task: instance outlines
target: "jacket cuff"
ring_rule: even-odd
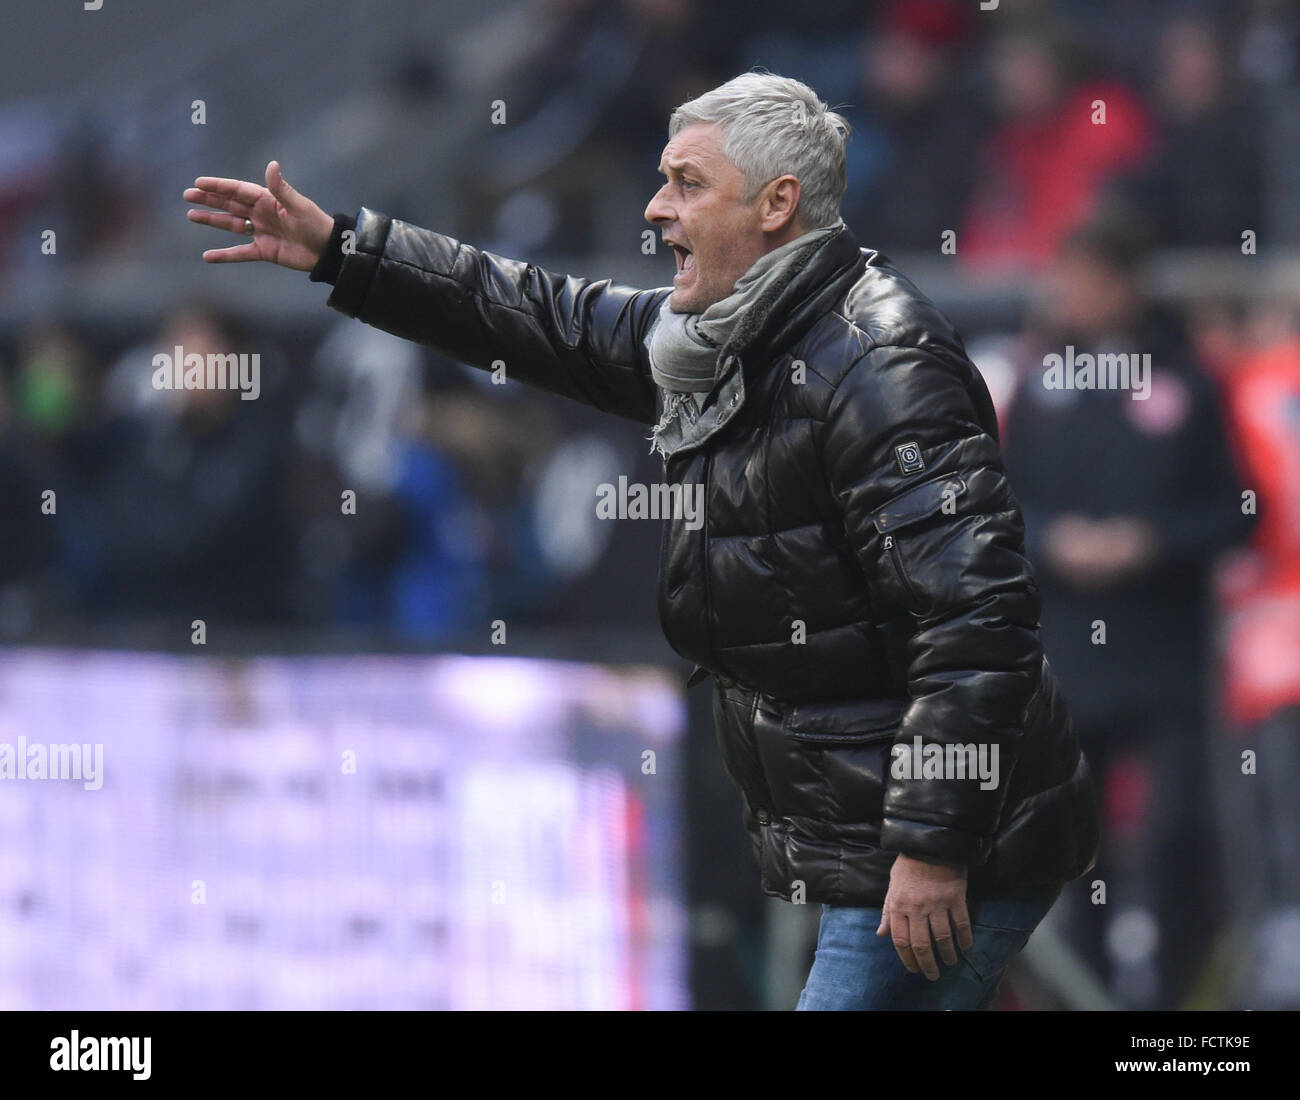
[[[309,277],[310,281],[334,284],[338,277],[344,260],[343,245],[343,234],[350,230],[355,231],[357,220],[344,213],[335,213],[334,224],[330,238],[317,263],[310,273]]]
[[[959,829],[898,818],[885,817],[882,826],[881,847],[927,861],[955,865],[977,866],[986,862],[991,848],[991,839]]]
[[[366,306],[370,290],[380,266],[386,247],[392,220],[389,216],[362,206],[356,221],[355,240],[351,249],[341,252],[342,263],[326,305],[350,317],[358,317]]]

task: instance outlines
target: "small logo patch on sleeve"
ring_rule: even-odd
[[[902,475],[908,475],[922,471],[925,467],[919,446],[916,442],[906,442],[896,446],[895,451],[896,456]]]

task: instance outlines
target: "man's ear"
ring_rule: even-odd
[[[793,220],[801,197],[801,185],[795,176],[787,174],[770,181],[764,189],[761,208],[761,227],[764,232],[777,232],[793,224]]]

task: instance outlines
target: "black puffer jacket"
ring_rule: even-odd
[[[716,730],[726,767],[744,794],[744,817],[769,895],[842,905],[879,906],[896,852],[970,866],[970,893],[1072,879],[1093,865],[1098,815],[1092,783],[1038,637],[1039,593],[1024,552],[1022,519],[1002,466],[991,399],[956,334],[938,310],[879,253],[862,248],[845,227],[796,274],[749,310],[721,354],[724,372],[697,417],[666,437],[665,480],[704,487],[705,523],[693,532],[684,520],[665,520],[659,586],[661,624],[674,649],[715,680]],[[655,423],[659,401],[643,341],[669,289],[642,290],[552,274],[362,208],[353,251],[340,257],[337,238],[311,278],[334,282],[331,307],[481,368],[503,360],[507,375],[647,425]],[[999,780],[896,777],[891,748],[925,744],[996,748]]]

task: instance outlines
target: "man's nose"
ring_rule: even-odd
[[[644,215],[645,219],[652,224],[656,224],[674,220],[674,216],[663,198],[663,190],[662,186],[652,198],[646,208]]]

